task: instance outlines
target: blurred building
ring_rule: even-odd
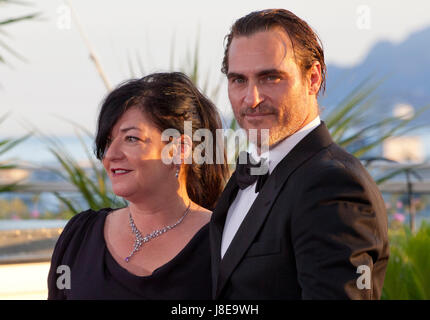
[[[400,137],[393,137],[386,140],[383,144],[383,157],[399,162],[411,162],[420,163],[424,162],[425,158],[424,146],[421,137],[417,136],[404,136]]]
[[[408,136],[392,137],[383,142],[382,151],[384,157],[399,162],[409,162],[420,163],[424,162],[426,158],[424,146],[421,136]],[[414,108],[411,104],[403,103],[399,103],[394,106],[393,111],[394,117],[404,120],[410,120],[415,116],[415,112]]]

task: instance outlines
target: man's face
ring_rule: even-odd
[[[295,60],[291,42],[285,31],[278,29],[258,32],[248,37],[244,36],[233,38],[229,49],[228,89],[229,97],[235,117],[241,127],[246,130],[253,129],[270,129],[269,145],[273,145],[294,133],[316,117],[312,112],[312,102],[308,83],[303,77],[300,69]],[[260,141],[260,133],[257,140]]]

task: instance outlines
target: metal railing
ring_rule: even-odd
[[[61,227],[50,228],[42,227],[44,228],[26,229],[0,230],[0,264],[29,262],[34,261],[49,261],[55,244],[62,229]],[[32,181],[23,181],[25,188],[17,193],[31,193],[54,192],[74,192],[79,193],[76,187],[66,181]],[[391,179],[379,185],[381,192],[391,194],[404,194],[408,192],[408,184],[403,174],[401,173]],[[414,168],[421,174],[422,181],[412,181],[412,191],[415,193],[430,194],[430,163],[420,165],[419,168]],[[375,163],[368,166],[369,171],[376,174],[382,174],[399,169],[402,165],[389,163]],[[28,168],[33,172],[40,169]]]

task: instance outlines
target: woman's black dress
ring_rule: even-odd
[[[130,273],[116,262],[107,248],[104,237],[104,227],[106,216],[113,210],[108,208],[97,211],[88,210],[73,217],[66,225],[56,244],[48,277],[48,299],[118,299],[191,300],[199,299],[204,300],[211,300],[211,283],[209,237],[208,223],[202,227],[182,250],[171,261],[156,269],[150,276],[137,276]],[[70,289],[67,289],[67,268],[70,267]],[[68,266],[58,268],[62,265]]]

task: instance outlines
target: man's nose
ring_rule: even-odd
[[[254,108],[258,106],[262,101],[263,100],[262,95],[257,85],[255,84],[250,84],[247,89],[246,94],[244,100],[244,102],[248,108]]]

